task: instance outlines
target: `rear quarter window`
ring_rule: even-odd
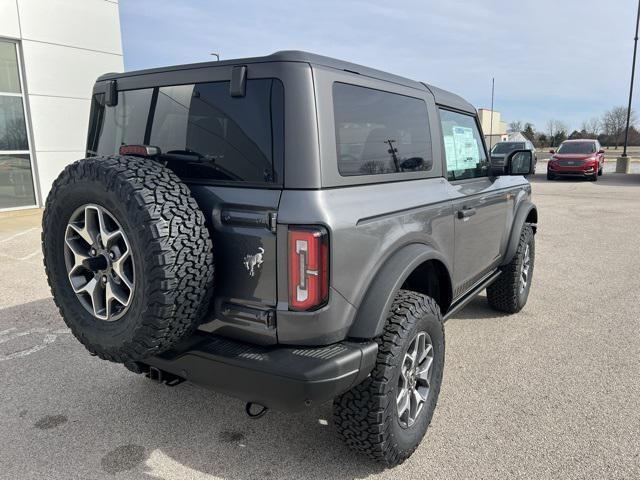
[[[370,175],[417,171],[430,171],[433,167],[433,162],[427,108],[426,103],[420,99],[369,88],[341,83],[333,83],[333,99],[338,165],[340,176]]]

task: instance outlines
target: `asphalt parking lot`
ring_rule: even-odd
[[[53,303],[44,277],[39,246],[39,214],[0,219],[0,479],[41,479],[156,478],[162,479],[385,478],[640,478],[640,193],[640,175],[605,174],[597,183],[572,180],[548,182],[541,173],[532,179],[534,198],[539,210],[535,273],[528,305],[516,316],[502,316],[489,309],[482,295],[446,324],[447,346],[445,376],[439,404],[427,436],[412,458],[394,470],[384,470],[336,442],[331,425],[331,405],[324,405],[294,416],[271,411],[260,421],[246,418],[243,403],[187,384],[172,388],[157,385],[118,366],[92,358],[68,332]]]

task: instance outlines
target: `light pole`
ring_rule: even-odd
[[[215,56],[217,60],[215,61],[220,61],[220,57],[218,53],[214,52],[210,53],[210,55]]]
[[[493,76],[492,81],[491,102],[491,106],[490,127],[490,142],[489,155],[491,155],[492,146],[493,138],[493,132],[494,102],[495,79]]]
[[[639,0],[638,5],[635,34],[634,41],[634,46],[630,87],[627,114],[624,145],[622,157],[627,157],[627,148],[630,118],[631,112],[632,97],[633,89],[636,58],[638,37],[638,33],[640,21],[640,0]]]

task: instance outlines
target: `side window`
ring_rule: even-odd
[[[431,141],[426,103],[421,99],[363,87],[336,82],[333,86],[333,96],[337,151],[339,173],[343,176],[386,174],[399,172],[428,171],[433,167]]]
[[[483,144],[474,116],[455,112],[440,108],[440,114],[447,167],[448,180],[456,180],[489,176],[489,163],[486,156]]]

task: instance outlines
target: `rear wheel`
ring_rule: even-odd
[[[547,180],[553,180],[555,179],[555,175],[549,172],[547,172]]]
[[[397,465],[409,457],[418,446],[425,434],[434,412],[441,384],[444,364],[445,337],[440,309],[432,298],[412,291],[400,290],[389,313],[383,334],[378,340],[379,347],[376,365],[370,375],[364,382],[334,400],[334,422],[339,435],[350,447],[389,466]]]
[[[104,359],[124,363],[137,361],[166,350],[193,332],[207,308],[213,281],[212,245],[203,215],[188,189],[173,172],[153,161],[135,157],[94,157],[76,162],[66,168],[54,183],[48,197],[44,214],[42,239],[45,268],[54,299],[64,320],[74,334],[90,352]]]

